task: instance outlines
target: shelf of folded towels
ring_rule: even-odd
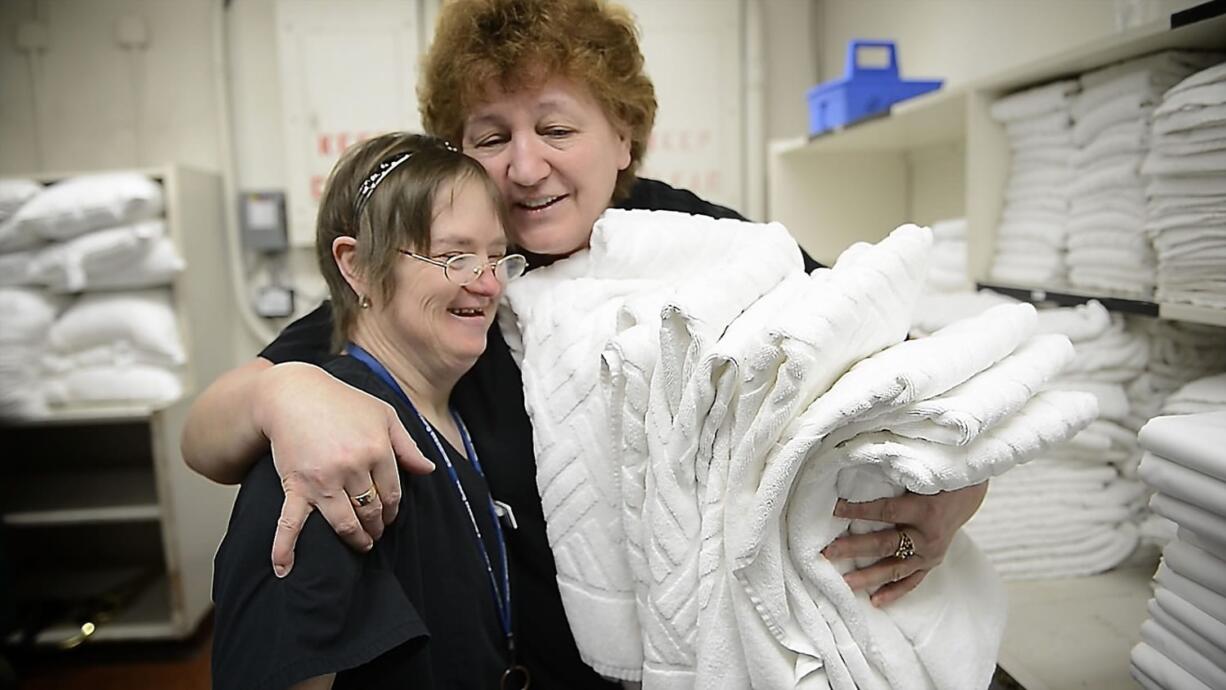
[[[215,175],[177,166],[141,170],[0,178],[0,313],[5,325],[0,335],[0,437],[8,460],[0,465],[0,517],[10,558],[23,572],[74,572],[103,582],[113,570],[134,566],[149,574],[138,591],[126,592],[124,606],[107,613],[107,632],[91,639],[184,637],[192,632],[209,606],[209,566],[233,493],[192,475],[184,466],[177,447],[183,421],[197,382],[209,381],[233,364],[234,342],[225,250],[220,179]],[[30,579],[18,604],[24,610],[66,612],[96,603],[54,591],[51,577]],[[71,631],[50,618],[37,623],[39,641],[58,644]]]
[[[1226,688],[1226,405],[1214,411],[1194,413],[1212,406],[1187,404],[1185,399],[1179,408],[1193,413],[1164,416],[1150,420],[1139,434],[1145,453],[1139,468],[1140,475],[1155,491],[1150,503],[1155,513],[1170,521],[1173,531],[1163,550],[1161,564],[1154,578],[1154,588],[1147,610],[1149,617],[1140,627],[1140,640],[1131,652],[1131,674],[1144,688]],[[1198,398],[1216,389],[1219,395],[1226,390],[1226,378],[1200,387]]]
[[[875,241],[900,223],[965,217],[969,271],[972,281],[1056,293],[1153,303],[1160,317],[1216,324],[1226,323],[1226,63],[1226,17],[1220,14],[1172,29],[1173,21],[1160,21],[1088,43],[1069,51],[913,100],[884,117],[811,141],[776,142],[771,149],[767,204],[771,218],[785,223],[814,257],[829,263],[853,240]]]

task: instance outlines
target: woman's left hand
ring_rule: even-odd
[[[840,498],[833,513],[837,517],[892,523],[896,527],[860,535],[847,534],[833,541],[821,553],[832,561],[862,557],[879,557],[874,564],[845,574],[844,579],[853,590],[877,589],[870,598],[872,605],[879,607],[896,600],[917,587],[930,571],[941,563],[957,531],[974,515],[986,495],[988,482],[953,491],[924,495],[907,492],[897,497],[852,504]],[[896,557],[904,531],[913,544],[913,554],[905,559]]]

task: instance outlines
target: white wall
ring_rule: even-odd
[[[951,85],[1062,51],[1127,27],[1161,18],[1177,10],[1196,4],[1201,0],[817,0],[816,41],[820,51],[818,72],[823,82],[843,75],[845,46],[851,38],[892,39],[897,43],[903,78],[945,78]]]
[[[214,171],[220,167],[211,26],[212,8],[221,0],[6,0],[0,3],[0,173],[90,170],[156,164],[173,161]],[[116,23],[130,15],[144,18],[149,42],[145,50],[125,51],[116,42]],[[37,19],[46,29],[46,48],[32,55],[18,50],[15,39],[22,24]]]

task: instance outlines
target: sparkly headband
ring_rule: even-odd
[[[377,187],[389,174],[412,156],[414,152],[406,152],[381,162],[373,172],[362,182],[357,193],[355,201],[355,215],[360,215],[363,208]]]
[[[363,181],[358,190],[355,200],[355,215],[359,215],[377,187],[392,171],[411,158],[414,152],[410,151],[392,157],[381,162],[371,174]],[[441,143],[443,147],[452,152],[459,152],[455,146],[444,139]]]

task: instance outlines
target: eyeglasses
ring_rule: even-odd
[[[526,258],[519,254],[511,254],[493,261],[486,261],[475,254],[467,253],[455,255],[441,260],[417,254],[400,248],[400,253],[429,264],[443,268],[446,278],[457,285],[466,286],[478,280],[487,268],[491,269],[496,279],[504,285],[521,276],[526,270]]]

